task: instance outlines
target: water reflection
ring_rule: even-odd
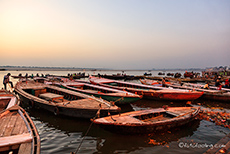
[[[195,123],[191,123],[182,127],[170,130],[166,132],[161,132],[152,134],[140,135],[131,135],[127,136],[127,135],[114,134],[106,137],[97,144],[101,146],[97,147],[98,152],[95,153],[128,153],[140,150],[144,148],[159,146],[168,146],[171,142],[176,141],[178,141],[180,138],[193,135],[193,132],[196,131],[199,126],[199,121],[195,121]],[[152,149],[152,153],[156,150]]]

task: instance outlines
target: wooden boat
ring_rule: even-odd
[[[19,105],[17,104],[19,103],[17,97],[13,94],[8,91],[7,91],[3,89],[1,90],[0,91],[0,111],[7,109],[15,105]]]
[[[99,98],[106,99],[104,100],[115,102],[116,105],[129,103],[134,102],[140,99],[142,97],[138,95],[128,92],[127,92],[120,90],[109,88],[97,85],[89,84],[91,83],[76,82],[72,81],[74,82],[68,81],[70,82],[60,83],[55,83],[58,84],[64,88],[78,92],[89,95],[92,95]]]
[[[194,90],[202,92],[204,92],[204,93],[201,98],[202,99],[214,100],[218,101],[222,101],[226,102],[230,101],[230,89],[224,88],[220,89],[222,90],[217,90],[217,87],[211,86],[210,85],[210,89],[205,89],[201,88],[205,85],[195,84],[187,83],[183,83],[182,87],[180,84],[175,83],[172,83],[167,85],[168,86],[170,86],[174,88],[185,89]]]
[[[23,102],[28,105],[32,108],[34,108],[32,107],[44,109],[54,113],[56,115],[61,115],[80,118],[92,118],[96,116],[96,114],[100,112],[100,116],[107,116],[109,113],[114,114],[119,112],[120,108],[109,102],[102,99],[97,98],[87,95],[72,91],[54,86],[41,83],[33,81],[29,81],[23,82],[21,81],[16,84],[15,89],[16,93],[18,93]]]
[[[167,108],[162,108],[143,110],[129,112],[118,115],[115,115],[97,119],[93,120],[94,123],[110,131],[127,134],[133,134],[150,133],[170,129],[174,127],[178,127],[186,124],[190,122],[195,119],[195,118],[198,114],[200,110],[200,108],[194,107],[171,107]]]
[[[124,82],[115,80],[103,79],[105,78],[90,77],[89,79],[91,83],[96,84],[107,87],[123,90],[138,94],[138,95],[142,95],[146,98],[161,100],[166,100],[183,101],[194,100],[202,96],[203,92],[192,91],[186,90],[174,89],[170,88],[158,87],[148,85],[138,84],[139,83]]]
[[[184,86],[187,86],[195,88],[202,88],[205,86],[201,84],[187,83],[183,83]],[[209,89],[212,90],[219,90],[219,87],[213,86],[209,86]],[[221,88],[221,91],[230,92],[230,89],[226,88]]]
[[[146,72],[142,75],[147,76],[151,76],[152,74],[153,73],[148,73]]]
[[[153,85],[162,86],[162,82],[160,81],[153,80],[147,79],[140,79],[140,82],[145,85]],[[165,82],[165,84],[170,84],[170,82]]]
[[[15,95],[3,90],[0,90],[0,103],[2,110],[4,107],[4,110],[0,111],[0,153],[5,153],[32,154],[39,154],[40,152],[40,138],[38,134],[37,130],[33,122],[25,110],[18,106],[18,100]]]

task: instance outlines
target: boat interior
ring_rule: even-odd
[[[1,98],[0,101],[0,111],[4,110],[4,108],[5,110],[11,100],[11,98]]]
[[[90,86],[86,84],[85,84],[81,86],[75,85],[70,85],[70,87],[72,87],[87,91],[87,92],[102,93],[102,94],[109,93],[115,93],[117,92],[104,88],[100,88],[96,86]]]
[[[136,118],[144,122],[153,122],[162,121],[173,118],[179,116],[177,115],[172,113],[165,111],[167,112],[162,112],[152,113],[146,114],[135,116],[133,117]]]
[[[40,89],[24,89],[24,91],[28,93],[33,95],[34,96],[44,99],[48,101],[50,101],[58,103],[69,101],[77,100],[81,99],[85,99],[85,98],[78,96],[77,96],[73,94],[62,91],[58,91],[58,90],[47,87]]]

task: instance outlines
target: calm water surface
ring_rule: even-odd
[[[214,123],[203,120],[191,123],[181,128],[177,128],[166,132],[160,132],[156,134],[136,135],[122,135],[109,132],[104,130],[97,126],[93,125],[87,135],[85,135],[91,123],[89,120],[85,120],[73,118],[55,116],[51,113],[43,110],[30,110],[26,109],[37,127],[41,140],[41,153],[44,154],[50,153],[61,154],[67,154],[71,152],[75,152],[82,141],[82,144],[78,152],[79,153],[86,154],[90,153],[95,154],[124,153],[135,154],[164,153],[184,153],[182,154],[204,153],[211,146],[216,144],[221,138],[230,133],[230,129],[215,125]],[[186,106],[186,102],[162,102],[150,100],[146,100],[142,99],[130,105],[121,106],[122,112],[141,109],[162,107],[163,105],[176,106]],[[224,103],[212,102],[198,100],[192,103],[195,104],[200,103],[204,106],[209,106],[222,107],[227,110],[229,110],[230,106]],[[39,73],[48,74],[65,75],[68,73],[76,73],[74,72],[58,71],[54,72],[38,71],[27,71],[28,74],[34,74]],[[125,72],[129,75],[141,75],[145,72]],[[106,73],[107,74],[118,73],[116,72],[103,72],[85,72],[91,74],[98,73],[102,74]],[[12,76],[21,73],[24,75],[27,72],[11,71]],[[0,79],[3,80],[3,76],[9,72],[4,71],[0,71]],[[15,85],[18,80],[11,78]],[[152,72],[153,75],[157,75],[158,72]],[[1,80],[0,87],[4,87]],[[132,82],[138,82],[137,80]]]

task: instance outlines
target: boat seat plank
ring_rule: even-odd
[[[44,98],[44,99],[49,101],[53,101],[57,99],[62,99],[64,102],[64,96],[62,95],[51,93],[42,93],[44,94],[40,94],[39,97]]]
[[[32,135],[31,137],[30,133],[25,133],[27,134],[13,135],[14,136],[1,137],[0,143],[0,147],[9,146],[15,145],[23,143],[30,142],[32,141]]]

